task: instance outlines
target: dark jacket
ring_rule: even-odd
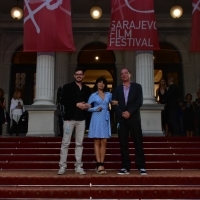
[[[80,109],[76,107],[76,104],[80,102],[77,98],[77,93],[76,93],[78,85],[74,82],[71,83],[69,83],[63,86],[63,92],[62,90],[61,102],[63,106],[64,104],[64,120],[72,120],[74,116],[76,109]],[[87,103],[89,97],[91,93],[90,88],[87,86],[83,84],[82,83],[83,101]],[[88,111],[81,111],[84,112],[86,116],[86,113]]]
[[[178,87],[174,84],[171,84],[168,89],[168,92],[167,92],[165,100],[166,104],[166,109],[178,109],[178,105],[179,93]]]
[[[125,101],[123,89],[123,85],[121,85],[117,86],[113,93],[112,99],[118,101],[118,105],[114,106],[113,107],[116,114],[119,122],[125,121],[126,119],[122,117],[122,112],[127,111],[130,113],[130,118],[134,119],[135,120],[141,120],[140,115],[140,107],[141,107],[143,103],[143,99],[142,88],[140,84],[135,83],[131,83],[131,84],[128,97],[127,105],[125,105]]]

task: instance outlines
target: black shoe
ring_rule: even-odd
[[[143,168],[142,168],[139,170],[141,175],[147,175],[147,173],[145,169]]]
[[[130,174],[130,171],[125,169],[126,168],[122,168],[117,174],[122,175]]]

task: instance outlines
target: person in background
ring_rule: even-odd
[[[2,135],[2,124],[6,123],[5,114],[6,105],[6,101],[4,97],[4,90],[0,88],[0,135]]]
[[[91,121],[90,121],[88,137],[94,139],[94,148],[96,159],[96,172],[99,174],[106,174],[106,171],[104,167],[104,162],[106,150],[107,139],[111,137],[111,131],[109,105],[111,103],[112,99],[112,94],[109,92],[107,92],[107,80],[103,77],[99,77],[96,81],[93,89],[94,93],[89,97],[88,104],[94,105],[87,111],[92,112]]]
[[[64,110],[63,106],[61,102],[62,92],[62,87],[59,87],[57,91],[57,97],[56,102],[58,115],[56,116],[58,116],[59,130],[59,136],[63,137],[63,118]]]
[[[168,77],[168,91],[165,98],[166,106],[167,120],[169,128],[170,133],[171,131],[171,136],[179,136],[179,131],[178,114],[178,110],[179,102],[178,104],[179,98],[179,92],[178,87],[174,84],[174,80],[171,76],[169,79]]]
[[[16,133],[16,136],[20,135],[19,134],[19,122],[20,118],[25,110],[24,106],[23,101],[21,98],[22,92],[21,94],[21,90],[17,89],[14,93],[13,98],[11,100],[10,111],[11,127],[10,134]]]
[[[189,92],[188,94],[186,94],[184,103],[183,104],[183,119],[184,129],[186,133],[187,137],[191,137],[193,136],[194,128],[194,121],[195,113],[194,106],[194,102],[192,102],[192,96]]]
[[[183,100],[182,102],[179,98],[178,114],[179,129],[180,136],[185,136],[184,126],[183,128],[184,125],[183,122],[183,111],[184,113],[183,108]]]
[[[197,91],[197,94],[200,93],[200,84],[199,87]]]
[[[61,97],[61,102],[64,107],[64,112],[63,119],[64,117],[63,127],[63,136],[60,153],[60,160],[59,164],[60,168],[57,175],[61,175],[65,173],[67,165],[67,161],[68,151],[71,139],[71,138],[74,128],[76,129],[75,134],[75,156],[76,160],[75,167],[75,173],[82,175],[85,175],[86,173],[82,167],[83,165],[82,161],[83,143],[84,136],[85,130],[85,121],[86,117],[87,109],[90,108],[90,105],[86,103],[91,93],[90,88],[82,83],[84,77],[84,73],[83,69],[77,68],[74,73],[74,77],[75,81],[64,85]]]
[[[200,91],[197,91],[197,97],[194,104],[195,108],[195,116],[196,126],[198,130],[198,136],[200,136]]]
[[[156,102],[159,104],[166,104],[165,99],[166,99],[167,91],[166,81],[163,79],[161,79],[159,83],[159,86],[156,91]],[[162,123],[162,127],[163,131],[165,134],[165,136],[170,136],[168,135],[168,131],[167,116],[165,106],[163,111],[162,109],[161,115]]]
[[[115,88],[113,94],[112,99],[118,102],[118,104],[113,106],[115,112],[117,117],[118,125],[118,135],[120,143],[121,154],[122,160],[122,167],[120,171],[119,169],[118,175],[130,174],[131,162],[129,152],[129,136],[131,136],[134,142],[135,148],[135,161],[137,169],[139,170],[141,175],[147,175],[145,168],[145,160],[143,148],[143,138],[141,126],[140,108],[143,103],[143,99],[142,88],[140,84],[134,83],[130,81],[131,75],[130,70],[124,67],[121,71],[121,76],[122,84]]]

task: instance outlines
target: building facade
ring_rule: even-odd
[[[110,91],[120,83],[120,70],[124,67],[130,68],[132,75],[132,79],[137,82],[136,52],[132,51],[107,51],[106,47],[108,40],[108,33],[110,21],[110,16],[106,15],[98,20],[94,20],[88,16],[77,14],[72,17],[73,34],[76,52],[56,52],[53,56],[53,65],[51,71],[51,79],[49,83],[52,87],[47,89],[51,90],[50,94],[45,94],[50,104],[42,103],[46,106],[54,106],[51,108],[36,108],[43,113],[50,110],[52,111],[52,119],[54,115],[55,108],[57,89],[66,83],[73,81],[73,72],[77,66],[82,66],[86,71],[84,82],[91,87],[98,76],[104,76],[108,79]],[[176,83],[180,90],[180,97],[182,100],[187,92],[193,94],[193,101],[196,97],[196,92],[199,87],[200,81],[200,66],[199,68],[200,58],[199,53],[193,53],[189,52],[191,29],[191,16],[189,15],[179,19],[173,19],[164,15],[156,15],[157,26],[161,50],[152,52],[154,72],[152,83],[153,87],[149,88],[148,83],[142,86],[145,94],[150,90],[153,97],[159,81],[162,77],[166,79],[170,76],[174,77]],[[0,31],[0,47],[1,51],[0,58],[0,88],[4,88],[7,105],[8,110],[11,98],[16,87],[22,88],[25,105],[28,105],[27,109],[34,111],[29,107],[34,103],[37,87],[37,77],[38,71],[37,66],[39,53],[23,53],[23,20],[16,21],[7,16],[1,17]],[[44,71],[39,79],[48,80]],[[159,114],[156,114],[155,121],[156,124]],[[152,75],[145,74],[145,78]],[[55,126],[52,130],[56,132]],[[154,101],[149,104],[156,104]],[[160,111],[163,108],[156,108]]]

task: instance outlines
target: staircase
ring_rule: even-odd
[[[132,162],[132,170],[130,175],[120,176],[116,174],[117,170],[121,168],[121,159],[118,138],[114,137],[108,140],[105,163],[105,167],[108,172],[106,175],[99,175],[95,173],[95,159],[92,139],[85,138],[84,143],[83,159],[84,165],[87,175],[83,176],[74,174],[74,138],[70,146],[68,160],[68,169],[64,175],[60,176],[57,175],[61,142],[62,138],[34,137],[0,137],[0,199],[12,199],[16,198],[21,199],[27,198],[42,199],[100,199],[200,199],[200,138],[172,137],[144,137],[144,148],[146,160],[146,167],[148,174],[147,176],[141,176],[135,167],[134,160],[134,145],[130,141],[130,151]]]

